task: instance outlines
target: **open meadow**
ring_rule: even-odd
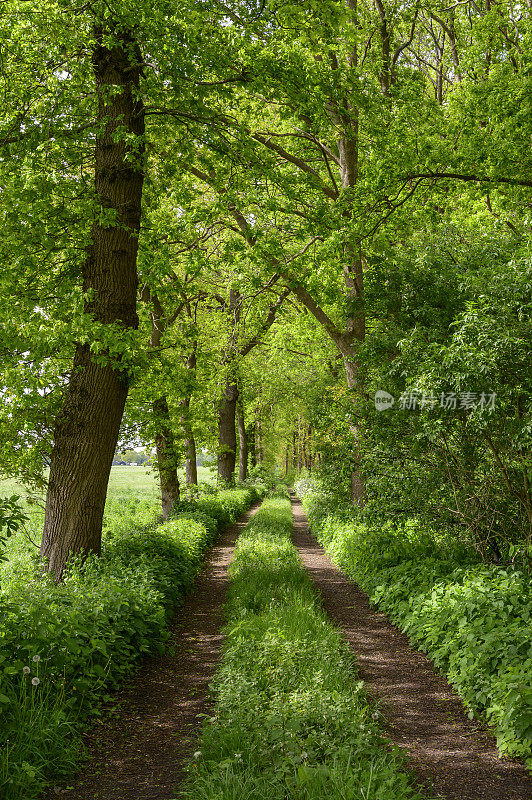
[[[152,467],[138,466],[112,466],[110,475],[108,491],[108,498],[114,498],[118,495],[134,495],[145,498],[158,498],[160,493],[156,473]],[[0,498],[16,494],[21,498],[22,504],[26,510],[35,508],[36,502],[44,501],[44,493],[40,496],[35,496],[27,491],[24,486],[10,478],[5,478],[0,475]],[[208,467],[198,467],[198,478],[199,482],[212,483],[215,479],[213,472]],[[182,471],[178,471],[182,489],[186,480]]]
[[[156,518],[161,514],[160,491],[156,474],[153,468],[142,466],[112,466],[104,516],[103,530],[117,526],[124,529]],[[16,495],[20,496],[20,503],[28,520],[17,534],[8,539],[4,551],[5,561],[0,563],[0,577],[7,568],[11,571],[15,564],[8,566],[9,562],[22,560],[26,563],[28,558],[36,557],[40,544],[44,519],[44,505],[45,495],[29,492],[14,480],[3,478],[0,482],[0,498]],[[198,479],[200,483],[213,483],[215,479],[213,472],[206,467],[198,467]],[[179,476],[183,492],[185,489],[185,475],[180,471]]]

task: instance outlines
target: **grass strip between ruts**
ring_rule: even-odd
[[[286,798],[353,800],[412,800],[424,797],[414,786],[398,752],[389,750],[369,707],[348,644],[328,620],[290,539],[292,520],[289,499],[275,498],[267,500],[239,538],[232,566],[224,656],[213,685],[218,697],[214,715],[205,722],[200,748],[189,767],[190,775],[178,797],[190,800],[279,800]]]

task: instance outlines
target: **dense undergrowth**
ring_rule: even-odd
[[[412,642],[426,652],[458,692],[471,714],[482,714],[493,727],[500,753],[524,758],[532,769],[532,590],[529,575],[511,566],[497,566],[480,563],[476,554],[450,537],[438,536],[415,523],[376,525],[361,522],[352,508],[340,507],[324,494],[303,483],[295,488],[302,495],[312,530],[334,561],[368,593],[371,602],[387,613],[391,620],[407,633]]]
[[[200,749],[190,767],[190,778],[179,796],[188,800],[267,800],[340,798],[347,800],[400,800],[419,798],[401,764],[400,755],[386,751],[357,676],[349,646],[327,619],[290,539],[292,516],[287,498],[267,499],[239,539],[231,572],[232,582],[228,606],[227,638],[223,660],[213,684],[218,697],[214,715],[205,725]]]
[[[114,499],[107,506],[101,559],[89,557],[83,565],[72,563],[64,583],[57,586],[51,579],[38,577],[36,555],[30,552],[22,534],[12,537],[7,559],[0,572],[0,795],[7,800],[34,800],[47,782],[67,777],[81,752],[80,732],[83,722],[101,712],[102,703],[111,699],[111,693],[147,653],[163,652],[168,636],[167,623],[174,607],[190,587],[204,552],[221,525],[232,521],[262,492],[249,488],[217,492],[199,500],[162,525],[157,522],[154,502],[127,497]]]

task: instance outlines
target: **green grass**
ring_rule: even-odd
[[[135,491],[158,496],[159,490],[157,475],[153,468],[141,466],[112,466],[109,484],[109,492]],[[198,467],[198,482],[215,483],[216,479],[216,475],[212,471],[205,467]],[[183,471],[179,469],[178,474],[182,487],[185,488],[185,476]],[[0,495],[1,493],[1,483],[0,485]]]
[[[10,478],[6,478],[0,477],[0,497],[4,497],[11,496],[15,494],[20,496],[24,498],[26,494],[26,490],[24,486],[20,484],[15,480]]]
[[[213,686],[218,697],[214,715],[204,727],[201,746],[189,768],[190,776],[179,797],[183,800],[321,800],[328,798],[343,800],[413,800],[420,797],[403,767],[400,755],[385,748],[363,690],[349,646],[328,620],[290,539],[292,518],[288,499],[268,499],[239,538],[232,569],[224,656]]]
[[[155,472],[151,467],[137,466],[112,466],[111,471],[108,488],[109,494],[128,492],[137,492],[155,498],[158,493],[157,477]]]

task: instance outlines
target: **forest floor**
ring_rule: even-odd
[[[410,645],[407,636],[389,622],[386,615],[371,609],[366,595],[331,562],[309,532],[308,523],[299,500],[292,496],[292,509],[294,517],[294,541],[301,559],[321,594],[324,608],[332,622],[340,627],[354,651],[360,676],[370,697],[375,701],[382,716],[387,737],[407,754],[407,763],[418,778],[434,795],[452,800],[529,800],[532,796],[532,777],[521,762],[499,758],[494,738],[481,723],[469,719],[458,696],[425,655]]]
[[[522,763],[499,759],[494,739],[480,722],[469,720],[458,696],[423,654],[411,647],[406,636],[388,621],[384,614],[371,610],[366,595],[333,565],[308,531],[308,523],[299,501],[293,497],[294,541],[302,561],[323,598],[324,607],[332,622],[340,627],[354,651],[360,675],[383,720],[387,737],[407,754],[407,764],[422,784],[436,796],[454,800],[528,800],[532,795],[532,779]],[[173,620],[169,655],[149,659],[123,689],[115,712],[96,725],[87,737],[88,758],[73,786],[51,788],[45,799],[82,800],[169,800],[176,797],[186,762],[197,747],[203,716],[213,712],[209,686],[221,657],[224,600],[228,584],[228,570],[237,537],[260,504],[256,505],[222,534],[197,579],[193,593],[188,596]]]
[[[261,504],[257,503],[226,529],[210,552],[205,566],[196,578],[193,591],[178,610],[172,622],[168,654],[147,659],[140,670],[121,690],[114,713],[106,715],[86,736],[87,760],[73,785],[66,787],[52,787],[45,796],[46,800],[166,800],[177,795],[177,785],[185,775],[183,765],[195,750],[204,716],[212,711],[209,687],[221,657],[224,600],[228,584],[228,567],[232,559],[236,539]]]

